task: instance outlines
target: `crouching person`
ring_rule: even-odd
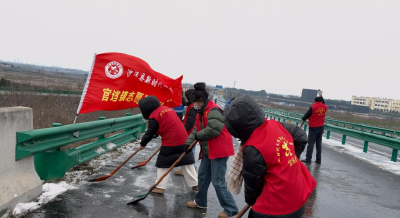
[[[157,180],[163,176],[183,152],[184,154],[186,147],[185,143],[187,138],[187,133],[180,119],[171,108],[164,106],[160,106],[159,100],[154,96],[149,96],[139,101],[139,108],[144,118],[149,120],[148,123],[148,127],[140,143],[140,150],[143,150],[147,144],[151,141],[156,134],[161,136],[161,149],[156,161],[157,173]],[[193,165],[194,161],[193,155],[185,155],[184,158],[175,166],[182,166],[182,173],[188,186],[197,191],[197,174]],[[170,172],[152,192],[163,194],[167,186],[170,176]]]
[[[194,200],[187,203],[187,207],[198,208],[207,208],[207,194],[210,183],[212,183],[214,187],[220,204],[224,209],[219,215],[219,217],[230,217],[235,215],[239,212],[232,195],[227,189],[227,185],[225,177],[227,168],[228,157],[234,155],[234,151],[232,137],[224,126],[223,122],[222,109],[212,101],[208,100],[208,92],[207,94],[205,83],[198,83],[194,85],[195,90],[190,98],[193,103],[193,107],[197,110],[198,115],[196,119],[195,128],[189,136],[186,142],[187,147],[195,140],[199,141],[201,146],[201,162],[198,170],[199,190]]]
[[[231,102],[225,110],[224,123],[229,132],[235,137],[241,140],[243,155],[243,175],[245,186],[245,202],[253,207],[249,213],[249,217],[260,218],[300,218],[304,214],[305,208],[305,204],[307,200],[316,186],[316,182],[305,166],[298,159],[307,142],[305,133],[296,128],[291,125],[283,124],[274,120],[266,120],[262,110],[253,99],[248,96],[242,96]],[[235,163],[238,159],[236,157],[230,171],[236,170],[240,168],[241,164]],[[295,143],[300,144],[296,146],[298,150],[296,155]],[[295,136],[295,142],[291,133]],[[239,171],[237,175],[241,175],[240,169]],[[285,127],[286,127],[292,132],[290,133]]]

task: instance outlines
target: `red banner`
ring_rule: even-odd
[[[182,97],[182,76],[175,80],[153,70],[146,62],[139,58],[125,54],[119,53],[102,53],[95,56],[91,72],[89,73],[77,112],[77,114],[87,113],[100,110],[110,111],[138,107],[139,100],[149,95],[154,95],[160,100],[161,104],[170,107],[177,107],[181,105]]]

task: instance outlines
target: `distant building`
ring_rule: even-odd
[[[351,104],[354,105],[365,106],[369,107],[372,110],[376,109],[384,111],[389,112],[393,111],[400,112],[400,100],[396,100],[383,98],[367,97],[364,97],[352,96],[352,99]]]
[[[307,89],[303,89],[302,92],[301,99],[308,100],[314,100],[315,97],[317,97],[317,90]]]
[[[10,64],[6,64],[0,63],[0,67],[11,68],[14,66]]]

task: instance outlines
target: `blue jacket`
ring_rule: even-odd
[[[225,107],[226,107],[230,104],[231,100],[230,98],[227,102],[226,100]]]
[[[183,113],[184,111],[184,106],[182,105],[178,106],[180,107],[172,108],[176,113]]]

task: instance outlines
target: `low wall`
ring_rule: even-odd
[[[34,167],[33,156],[25,158],[15,162],[16,132],[20,131],[33,130],[33,122],[32,109],[24,107],[9,107],[7,108],[0,108],[0,217],[8,210],[13,210],[16,204],[29,202],[35,200],[42,192],[42,183],[37,174]]]

